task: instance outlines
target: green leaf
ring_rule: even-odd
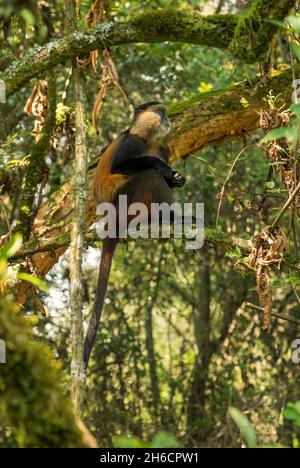
[[[24,10],[21,10],[20,15],[25,22],[28,26],[34,26],[35,24],[35,18],[33,14],[30,10],[26,9],[22,9]]]
[[[289,447],[279,444],[262,444],[258,446],[258,448],[263,449],[282,449],[289,448]]]
[[[284,413],[285,420],[286,419],[292,421],[293,423],[296,427],[300,427],[300,402],[298,402],[294,404],[292,403],[288,403],[287,407]]]
[[[22,244],[22,236],[20,233],[16,233],[13,237],[2,246],[0,250],[0,258],[8,259],[9,258],[15,254],[21,248]]]
[[[239,247],[235,247],[235,249],[231,251],[226,253],[225,256],[225,257],[232,258],[240,258],[242,257],[242,253]]]
[[[298,120],[300,120],[300,104],[293,104],[291,107],[291,111],[295,114]]]
[[[292,286],[296,286],[300,284],[300,278],[299,278],[295,276],[291,276],[287,278],[287,280]]]
[[[291,16],[291,15],[287,17],[287,20],[293,29],[299,33],[300,33],[300,16]]]
[[[265,143],[271,141],[272,141],[286,137],[286,133],[288,129],[283,127],[278,128],[274,129],[267,134],[261,141],[261,143]]]
[[[300,63],[300,48],[299,44],[295,43],[297,42],[292,42],[291,44],[291,48],[294,55]]]
[[[46,292],[48,292],[48,285],[42,280],[41,279],[29,274],[24,272],[20,272],[17,276],[18,279],[26,281],[37,287],[43,291]]]
[[[150,448],[151,446],[150,444],[145,442],[138,438],[134,437],[127,437],[122,436],[114,438],[114,441],[117,448]]]
[[[267,186],[265,187],[271,190],[275,188],[275,182],[273,181],[268,181],[270,182],[266,182],[265,186]]]
[[[253,448],[257,447],[257,440],[255,431],[253,427],[246,416],[240,411],[234,407],[230,407],[228,411],[229,414],[234,421],[235,423],[238,427],[244,440],[249,448]]]
[[[261,143],[265,143],[283,138],[286,138],[289,144],[293,145],[294,147],[297,143],[298,137],[298,129],[295,125],[295,127],[287,128],[282,127],[274,129],[265,136],[261,141]]]
[[[281,22],[281,21],[273,19],[267,19],[264,21],[272,24],[273,24],[278,27],[285,29],[288,29],[285,23]]]
[[[296,413],[293,409],[286,409],[284,413],[284,415],[285,419],[292,420],[290,421],[295,421],[299,419],[300,419],[300,415]]]
[[[151,447],[156,448],[178,448],[182,447],[182,446],[175,437],[165,432],[160,432],[155,435],[151,444]]]

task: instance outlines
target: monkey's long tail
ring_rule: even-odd
[[[99,325],[109,279],[113,256],[117,245],[118,239],[110,239],[108,238],[103,241],[103,245],[99,270],[98,281],[96,291],[96,296],[92,315],[84,342],[83,358],[85,370],[87,369],[91,353],[95,340]]]

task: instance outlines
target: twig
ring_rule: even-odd
[[[243,153],[251,147],[256,147],[260,149],[263,149],[254,145],[248,145],[241,150],[234,160],[227,176],[225,180],[220,193],[220,197],[217,214],[216,221],[216,229],[218,226],[219,220],[222,202],[225,191],[225,188],[239,159]]]
[[[271,317],[272,316],[281,320],[283,320],[297,326],[298,327],[300,327],[300,322],[296,320],[293,320],[276,313],[271,313]],[[250,308],[258,311],[262,313],[264,313],[264,308],[260,306],[250,303],[245,303],[246,308]]]
[[[271,227],[272,232],[278,225],[282,217],[289,207],[290,207],[294,200],[300,189],[300,181],[286,202],[282,208],[280,212],[274,221]]]

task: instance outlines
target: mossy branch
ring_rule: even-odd
[[[273,19],[282,21],[291,9],[296,4],[296,0],[255,0],[250,8],[243,14],[240,17],[234,32],[234,36],[229,47],[230,52],[236,57],[242,59],[248,63],[254,63],[264,58],[268,50],[268,44],[276,31],[277,26],[268,20]]]
[[[296,2],[292,0],[279,0],[275,2],[270,0],[256,0],[251,8],[243,16],[233,15],[218,15],[203,16],[199,13],[179,10],[171,8],[148,10],[131,18],[126,23],[116,22],[109,22],[97,25],[94,29],[84,32],[75,32],[63,38],[54,40],[44,46],[35,48],[22,59],[14,62],[0,77],[6,84],[8,96],[16,92],[31,79],[53,67],[77,56],[85,55],[94,50],[105,47],[109,47],[132,43],[178,42],[196,44],[224,49],[229,48],[236,57],[246,62],[257,62],[261,57],[276,30],[276,26],[265,21],[269,18],[283,19]]]
[[[68,233],[60,236],[50,237],[49,236],[34,238],[24,243],[20,250],[9,259],[11,264],[18,262],[24,258],[40,253],[44,253],[48,252],[50,254],[59,248],[63,247],[67,248],[70,244],[71,240],[71,235]],[[247,239],[240,238],[224,232],[219,229],[205,228],[205,242],[218,244],[223,246],[226,250],[238,248],[247,255],[251,250],[249,242]],[[96,235],[96,233],[90,232],[85,234],[84,239],[87,245],[94,245],[100,243],[99,239]],[[131,242],[129,238],[127,242]]]
[[[246,81],[215,91],[191,96],[188,100],[174,105],[168,110],[172,120],[172,136],[171,141],[172,161],[186,158],[209,144],[216,143],[242,135],[259,127],[259,120],[260,110],[265,107],[264,97],[271,91],[277,96],[280,103],[288,106],[291,102],[293,77],[291,69],[281,72],[277,72],[266,82],[258,80],[252,84]]]

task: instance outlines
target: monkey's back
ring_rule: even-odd
[[[95,172],[93,188],[95,202],[98,204],[104,202],[112,202],[119,188],[128,180],[128,176],[120,174],[112,174],[111,171],[112,159],[116,149],[118,146],[120,141],[120,137],[113,142],[109,145],[101,156],[97,167]]]
[[[166,181],[156,169],[146,169],[128,177],[128,180],[121,186],[117,192],[114,202],[117,202],[117,197],[120,195],[127,195],[128,199],[128,205],[135,203],[144,203],[147,207],[148,211],[150,212],[152,202],[153,203],[163,203],[172,204],[174,201],[173,193]]]

